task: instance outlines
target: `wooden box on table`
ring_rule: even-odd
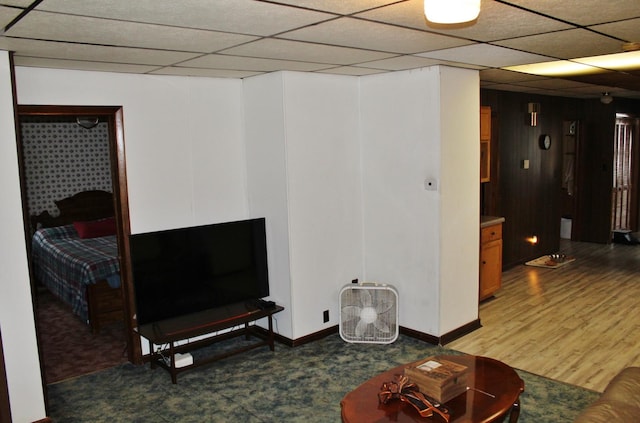
[[[467,367],[461,364],[435,357],[431,357],[412,364],[404,369],[404,373],[409,379],[409,380],[417,385],[422,393],[442,403],[444,403],[461,394],[467,390],[467,378],[469,371]]]

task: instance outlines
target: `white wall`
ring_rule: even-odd
[[[0,50],[0,197],[3,201],[0,213],[1,230],[0,235],[0,267],[2,271],[0,278],[0,324],[3,340],[3,348],[6,367],[12,418],[14,422],[31,422],[45,418],[44,402],[36,337],[23,226],[22,207],[18,170],[12,89],[8,53]]]
[[[301,337],[338,324],[339,316],[338,298],[340,289],[353,279],[362,277],[362,214],[358,81],[355,77],[333,75],[294,73],[287,72],[284,78],[286,142],[289,202],[291,271],[294,337]],[[329,310],[330,322],[323,323],[323,310]]]
[[[365,242],[364,240],[366,280],[392,284],[398,288],[400,299],[400,325],[436,336],[477,319],[479,203],[479,158],[479,87],[476,72],[437,67],[362,77],[361,88]],[[437,191],[424,190],[426,179],[436,182]]]
[[[233,220],[246,217],[248,213],[242,122],[242,84],[241,80],[122,74],[18,67],[16,71],[18,104],[101,105],[123,106],[125,143],[131,227],[133,233]]]
[[[440,173],[439,74],[437,67],[363,77],[361,83],[364,205],[365,239],[364,243],[366,280],[395,285],[399,292],[400,325],[434,335],[439,334],[439,280],[440,276],[439,259],[439,193],[424,190],[424,180],[428,178],[439,179]]]
[[[439,192],[441,201],[439,225],[440,231],[440,317],[439,334],[445,334],[478,318],[479,250],[480,186],[479,182],[480,168],[479,118],[480,112],[479,76],[478,71],[447,67],[440,67],[440,87],[441,167]]]
[[[291,338],[293,333],[291,279],[290,275],[288,202],[284,120],[282,73],[272,73],[244,80],[244,97],[245,134],[249,206],[251,215],[257,217],[266,217],[266,222],[270,293],[270,298],[280,305],[286,307],[284,311],[273,316],[276,322],[274,329],[284,336]]]
[[[245,79],[245,107],[250,206],[252,214],[267,216],[270,228],[270,271],[272,298],[285,306],[285,311],[276,316],[280,334],[295,339],[337,324],[339,316],[337,297],[340,288],[354,278],[359,278],[362,271],[360,169],[358,114],[358,86],[356,77],[285,72]],[[330,322],[323,323],[323,310],[329,310]]]
[[[229,79],[195,78],[140,75],[17,67],[16,71],[17,99],[19,104],[123,106],[124,130],[131,230],[134,233],[243,219],[248,217],[245,156],[243,136],[242,81]],[[148,342],[142,342],[143,353],[148,353]]]
[[[400,290],[400,324],[436,336],[477,318],[479,110],[477,72],[435,67],[359,78],[344,76],[283,72],[239,80],[119,74],[30,68],[16,68],[18,103],[23,104],[97,105],[123,105],[130,213],[132,233],[266,215],[272,298],[287,307],[287,313],[278,317],[278,331],[293,340],[338,323],[338,289],[353,278],[394,284]],[[0,312],[13,412],[41,418],[43,410],[24,244],[8,68],[3,63],[0,88],[5,91],[0,108],[2,134],[3,244],[3,292]],[[434,192],[424,190],[424,179],[436,179],[440,188]],[[325,324],[321,318],[323,309],[330,309],[331,321]],[[28,407],[21,402],[29,395]]]

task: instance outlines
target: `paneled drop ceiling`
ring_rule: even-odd
[[[593,74],[555,78],[537,76],[502,69],[510,66],[623,52],[623,44],[640,42],[640,0],[482,0],[480,17],[471,24],[448,27],[429,25],[424,17],[422,0],[42,0],[0,0],[0,49],[14,51],[15,65],[22,66],[169,75],[240,78],[281,70],[316,72],[356,76],[418,68],[439,64],[480,70],[481,87],[503,90],[582,98],[595,98],[608,91],[614,96],[640,99],[640,61],[624,71],[601,70]]]

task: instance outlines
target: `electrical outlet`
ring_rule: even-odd
[[[325,310],[323,313],[323,322],[326,323],[330,320],[329,317],[329,310]]]

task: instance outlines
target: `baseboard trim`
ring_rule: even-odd
[[[286,345],[290,347],[295,347],[309,343],[321,339],[338,332],[338,325],[336,325],[310,334],[299,338],[293,339],[285,337],[279,334],[274,334],[274,339],[279,343]],[[258,331],[262,332],[266,335],[269,332],[263,328],[259,328]]]
[[[400,326],[400,333],[413,338],[424,341],[433,345],[439,345],[443,346],[481,327],[480,318],[475,320],[449,332],[439,337],[404,327]]]
[[[399,333],[428,343],[434,345],[444,345],[457,339],[482,327],[480,319],[477,319],[471,322],[445,334],[439,337],[402,326],[399,327]],[[291,347],[295,347],[316,341],[338,332],[340,326],[336,325],[299,338],[292,339],[279,334],[274,334],[274,340],[279,343]],[[268,330],[257,325],[254,330],[264,336],[268,336]],[[149,362],[150,356],[148,355],[143,355],[143,363]]]
[[[482,327],[480,320],[479,318],[439,337],[402,326],[399,327],[399,333],[425,342],[434,345],[445,345],[473,331]],[[300,338],[291,339],[278,334],[274,335],[277,342],[291,347],[295,347],[318,340],[338,332],[338,325],[310,334]],[[266,334],[266,330],[260,328]]]
[[[406,327],[400,326],[400,334],[402,334],[410,337],[416,339],[426,342],[433,345],[439,345],[440,341],[438,337],[422,332],[412,329]]]
[[[480,320],[481,319],[477,319],[464,325],[445,334],[440,337],[440,345],[445,345],[466,335],[482,327]]]

